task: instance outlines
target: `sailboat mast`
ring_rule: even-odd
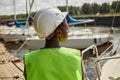
[[[26,2],[26,19],[28,15],[28,5],[27,0],[25,0]]]
[[[14,10],[14,20],[16,20],[16,7],[15,0],[13,0],[13,4]]]
[[[69,12],[68,5],[68,0],[66,0],[66,11]]]

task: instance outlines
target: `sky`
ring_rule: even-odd
[[[62,5],[66,5],[66,0],[35,0],[34,3],[33,8],[32,6],[32,11],[37,11],[42,8],[47,7]],[[0,15],[9,15],[14,14],[14,5],[13,4],[14,0],[0,0]],[[95,3],[93,2],[100,4],[105,3],[103,2],[112,3],[112,1],[116,1],[114,0],[68,0],[68,5],[80,6],[84,4],[85,3]],[[26,0],[15,0],[15,5],[16,3],[15,7],[15,11],[17,14],[22,13],[26,13]],[[32,0],[27,0],[28,4],[29,2],[30,1]]]

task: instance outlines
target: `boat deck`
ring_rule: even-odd
[[[2,43],[0,43],[0,80],[14,80],[14,79],[18,80],[16,79],[21,80],[25,80],[23,74],[24,68],[24,64],[17,58],[16,58],[9,53]]]
[[[107,61],[104,65],[102,69],[102,72],[100,80],[120,80],[120,58],[116,59],[112,59]],[[120,57],[120,52],[116,55],[114,55],[118,57],[119,55]]]

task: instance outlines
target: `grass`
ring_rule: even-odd
[[[118,14],[103,14],[97,15],[93,14],[89,15],[73,15],[72,17],[76,18],[80,18],[91,17],[109,17],[116,16],[120,16],[120,13],[116,13]]]

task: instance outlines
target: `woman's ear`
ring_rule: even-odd
[[[59,37],[63,34],[62,33],[61,29],[57,29],[57,33]]]
[[[59,41],[61,39],[62,33],[61,29],[59,28],[57,28],[54,33],[54,35],[57,39]]]

